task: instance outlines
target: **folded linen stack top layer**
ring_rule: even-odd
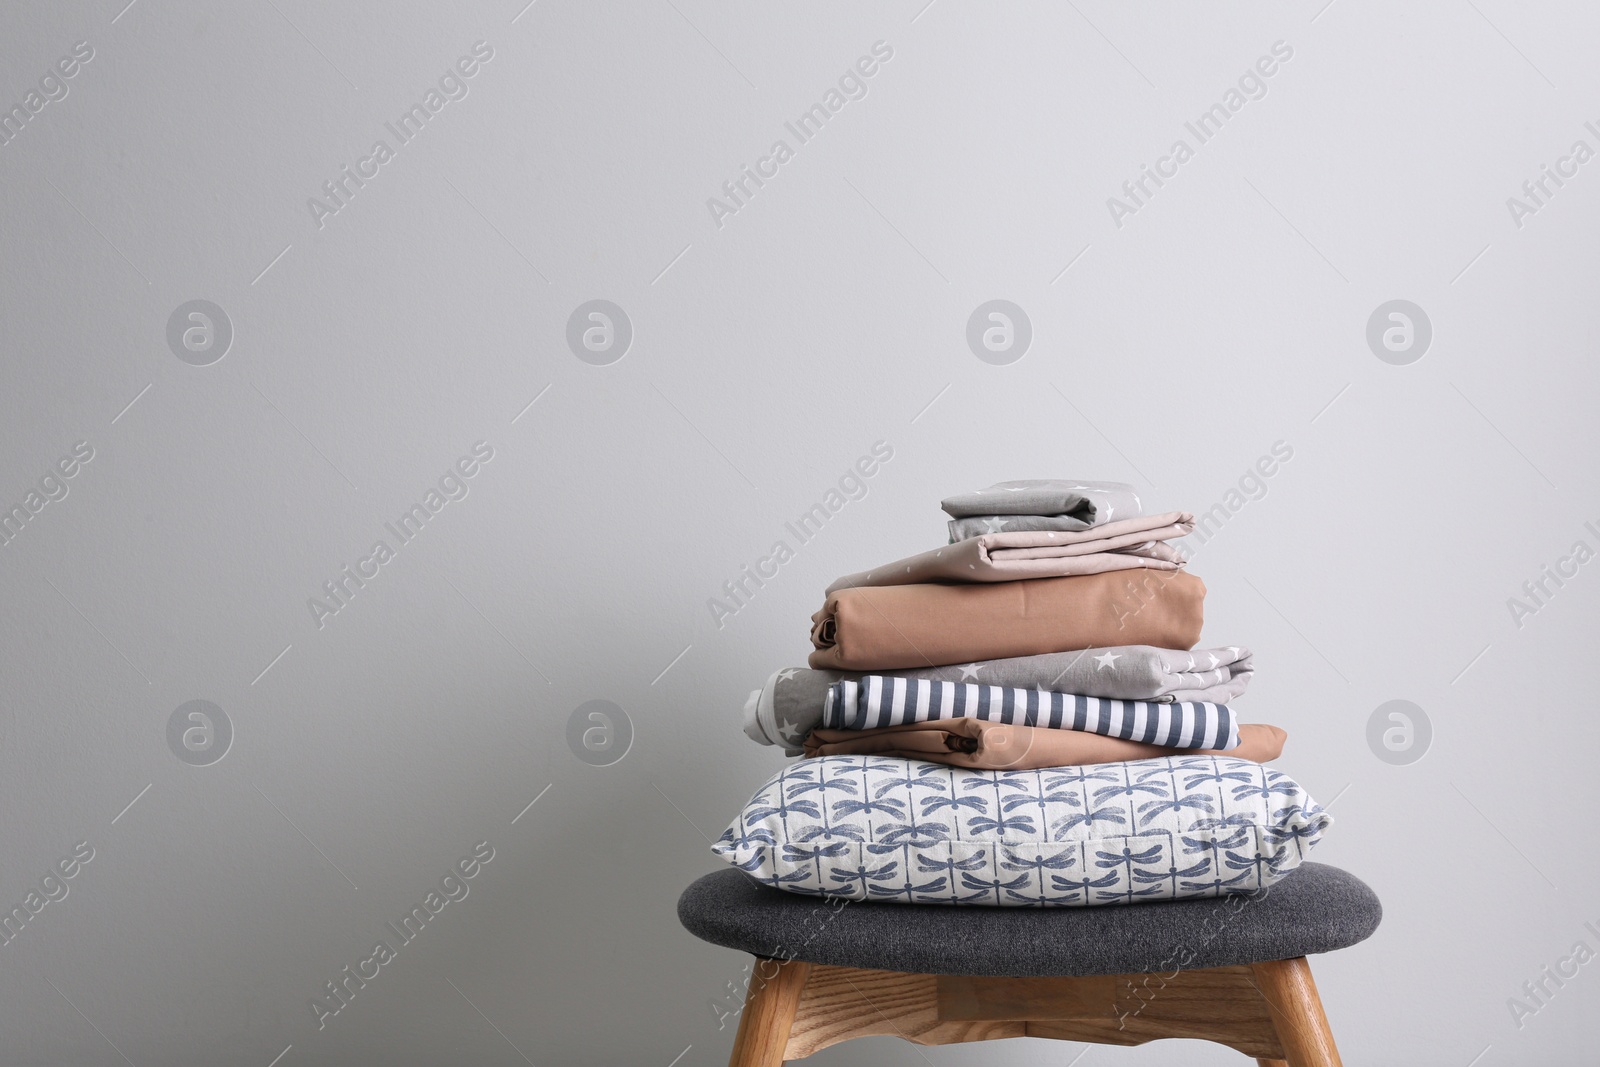
[[[1041,531],[1079,531],[1142,513],[1142,505],[1133,487],[1127,483],[1046,479],[1000,482],[988,488],[951,496],[941,502],[942,509],[953,518],[948,525],[951,543],[986,533]]]
[[[1187,511],[1144,515],[1132,486],[1107,482],[1039,480],[1006,482],[944,500],[952,543],[835,580],[812,619],[810,666],[777,671],[745,704],[746,735],[806,758],[761,789],[712,850],[761,880],[793,892],[930,903],[1060,906],[1244,892],[1269,884],[1296,866],[1330,821],[1290,779],[1258,766],[1279,756],[1287,735],[1275,726],[1239,723],[1231,706],[1254,675],[1252,655],[1242,646],[1198,650],[1206,588],[1171,543],[1195,528]],[[864,795],[866,778],[887,771],[891,782]],[[1304,803],[1275,803],[1263,788]],[[1203,863],[1186,854],[1209,849]]]

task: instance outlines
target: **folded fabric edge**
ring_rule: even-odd
[[[759,704],[763,690],[757,689],[751,691],[743,707],[742,714],[743,721],[742,725],[745,735],[759,744],[771,746],[774,742],[765,734],[759,720]]]

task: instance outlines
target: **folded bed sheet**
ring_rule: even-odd
[[[976,770],[1025,770],[1112,763],[1169,756],[1200,756],[1219,755],[1265,763],[1281,755],[1287,732],[1273,725],[1245,724],[1238,727],[1238,744],[1224,751],[1181,749],[1077,731],[1002,724],[967,718],[929,722],[917,722],[869,730],[817,729],[806,740],[803,753],[808,757],[840,755],[879,756],[927,761]]]
[[[1172,570],[1184,565],[1184,555],[1164,542],[1189,535],[1195,526],[1192,513],[1170,512],[1159,515],[1120,520],[1078,531],[1009,532],[980,535],[835,580],[827,589],[828,594],[844,588],[941,582],[997,582],[1098,573],[1114,570],[1141,568]]]
[[[1097,646],[1145,644],[1174,649],[1191,649],[1201,635],[1205,583],[1186,571],[1140,570],[982,584],[919,584],[834,590],[811,619],[814,650],[807,661],[812,668],[875,671],[1079,650]]]

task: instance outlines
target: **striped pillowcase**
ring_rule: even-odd
[[[855,681],[838,681],[831,686],[824,703],[822,727],[836,729],[864,730],[906,723],[968,717],[997,723],[1076,730],[1169,747],[1227,750],[1240,744],[1235,717],[1229,706],[1206,702],[1156,702],[1123,700],[1004,687],[913,678],[866,675]]]

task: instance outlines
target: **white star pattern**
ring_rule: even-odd
[[[978,672],[988,664],[976,663],[960,666],[961,676],[962,680],[976,680]]]
[[[778,680],[783,681],[791,680],[794,676],[798,674],[798,669],[790,668],[779,671]]]
[[[990,517],[983,520],[987,533],[994,533],[1001,532],[1006,524],[1005,520],[998,517]]]
[[[1113,666],[1115,661],[1121,655],[1108,652],[1099,656],[1093,658],[1098,664],[1097,670],[1101,670],[1109,668]]]
[[[1208,658],[1210,662],[1210,668],[1216,669],[1220,661],[1215,654],[1208,654]]]

